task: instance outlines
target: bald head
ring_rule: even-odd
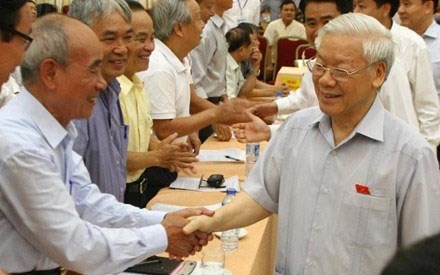
[[[101,66],[103,59],[103,50],[97,36],[89,27],[77,20],[60,14],[51,14],[37,20],[34,29],[35,40],[26,53],[22,69],[23,81],[26,87],[33,96],[42,103],[61,125],[65,126],[73,119],[84,119],[90,116],[100,91],[105,88],[106,83],[101,74]]]
[[[95,43],[100,43],[92,30],[84,24],[77,20],[61,14],[54,13],[43,17],[34,23],[33,28],[33,35],[34,39],[31,45],[25,54],[25,58],[21,68],[24,84],[33,83],[38,77],[38,69],[41,63],[47,59],[52,59],[60,65],[65,66],[69,63],[70,50],[76,47],[80,47],[80,44],[84,44],[85,37],[89,38]]]

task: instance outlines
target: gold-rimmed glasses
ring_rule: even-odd
[[[351,71],[345,70],[347,69],[337,68],[334,67],[330,68],[326,67],[320,63],[315,60],[317,59],[312,59],[308,61],[307,62],[307,66],[309,70],[312,74],[314,76],[321,77],[328,71],[332,77],[334,79],[339,82],[343,82],[348,80],[351,76],[358,73],[376,63],[377,62],[370,63],[362,68]]]

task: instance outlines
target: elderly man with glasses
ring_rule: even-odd
[[[414,130],[386,110],[376,92],[384,81],[394,60],[394,47],[390,32],[377,21],[367,15],[350,13],[338,17],[329,22],[319,33],[316,42],[317,54],[316,61],[309,63],[319,106],[299,111],[290,116],[271,140],[243,185],[243,190],[232,202],[218,210],[213,217],[197,217],[183,229],[187,234],[196,229],[208,232],[219,231],[246,226],[267,217],[272,213],[277,213],[279,217],[277,251],[275,274],[378,274],[398,248],[407,246],[440,230],[440,221],[437,217],[440,210],[440,192],[438,167],[434,153],[427,142]]]
[[[428,77],[426,81],[415,86],[411,84],[417,76],[422,79],[420,72],[422,67],[412,68],[409,73],[401,60],[402,52],[402,43],[395,43],[396,58],[388,76],[378,93],[386,109],[407,123],[421,134],[431,145],[431,149],[435,152],[440,139],[440,127],[439,105],[435,96],[433,80]],[[259,105],[254,109],[254,113],[260,117],[265,117],[277,114],[288,114],[309,107],[318,105],[318,101],[313,84],[311,71],[307,70],[302,78],[301,87],[295,92],[284,98],[278,99],[276,101]],[[307,36],[310,44],[314,45],[318,33],[326,23],[338,16],[351,10],[352,6],[338,0],[304,0],[305,23]],[[280,125],[273,125],[269,126],[255,117],[253,123],[237,125],[236,134],[240,142],[252,142],[260,140],[268,140]],[[426,50],[417,55],[420,64],[429,65],[426,61],[427,54]],[[427,90],[417,89],[419,87],[433,87]],[[413,89],[419,91],[414,94]],[[406,43],[407,48],[411,44]],[[396,36],[392,35],[395,41]]]

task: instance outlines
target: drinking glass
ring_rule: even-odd
[[[225,260],[225,253],[221,247],[219,246],[214,246],[212,247],[205,247],[202,252],[202,258],[201,262],[202,272],[203,275],[222,275],[224,274]]]

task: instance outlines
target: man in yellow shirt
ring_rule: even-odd
[[[120,101],[125,124],[129,125],[127,165],[127,184],[123,202],[143,208],[150,199],[156,195],[160,188],[167,186],[177,177],[177,171],[184,169],[192,169],[192,163],[197,160],[194,153],[190,152],[185,143],[171,144],[178,134],[173,134],[161,141],[152,133],[153,120],[150,115],[150,105],[148,96],[144,89],[143,81],[136,76],[136,72],[147,70],[149,61],[149,57],[154,49],[154,32],[152,20],[146,11],[137,1],[127,1],[132,11],[132,26],[136,35],[130,51],[126,68],[124,74],[118,78],[121,86]]]

